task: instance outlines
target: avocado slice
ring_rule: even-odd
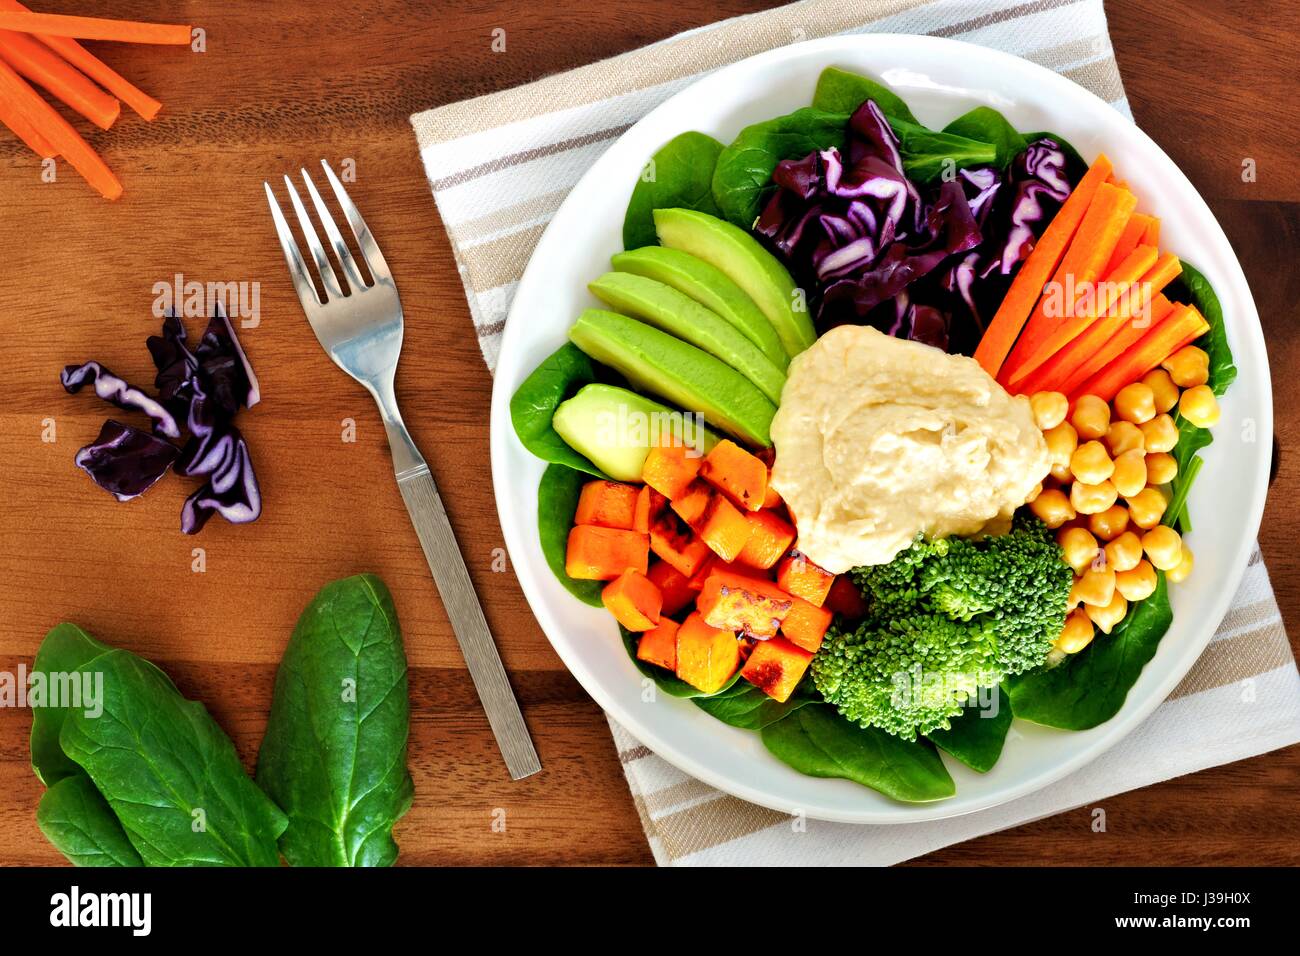
[[[788,364],[789,358],[775,329],[751,298],[719,269],[686,252],[661,246],[647,246],[613,255],[611,262],[616,270],[643,276],[665,284],[683,293],[720,316],[740,331],[783,371]]]
[[[706,454],[718,443],[719,437],[692,415],[674,409],[627,389],[607,384],[595,383],[587,385],[557,407],[552,420],[552,427],[568,444],[616,481],[639,482],[649,449],[668,440],[675,444],[684,444]]]
[[[694,210],[677,208],[655,210],[653,214],[659,239],[664,246],[689,253],[718,268],[748,294],[774,327],[786,352],[792,357],[812,345],[816,338],[812,322],[794,281],[784,266],[749,233],[726,221]],[[796,297],[803,308],[796,309]]]
[[[570,330],[569,337],[585,354],[623,374],[632,385],[664,398],[686,410],[701,412],[710,423],[752,446],[770,447],[770,425],[777,407],[744,376],[705,351],[635,319],[599,309],[584,310]]]
[[[786,376],[757,346],[721,317],[678,290],[649,278],[625,272],[609,272],[588,284],[589,290],[614,310],[647,323],[702,349],[738,371],[758,387],[773,403],[779,403]]]

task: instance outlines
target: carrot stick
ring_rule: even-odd
[[[94,188],[111,201],[122,194],[122,186],[110,169],[69,123],[5,62],[0,61],[0,100],[40,132],[58,152]]]
[[[1159,246],[1160,224],[1160,220],[1155,217],[1148,217],[1150,221],[1146,231],[1140,241],[1143,244]]]
[[[1156,247],[1156,243],[1146,243],[1141,241],[1152,218],[1135,212],[1120,237],[1113,254],[1103,273],[1107,276],[1116,269],[1138,245],[1149,245]]]
[[[0,30],[0,56],[22,76],[39,86],[102,129],[109,130],[120,114],[120,103],[104,92],[50,49],[29,35]]]
[[[1111,401],[1121,388],[1136,381],[1174,352],[1198,338],[1209,330],[1209,324],[1194,306],[1179,304],[1159,323],[1148,330],[1136,345],[1120,355],[1104,368],[1081,384],[1070,396],[1072,402],[1083,395],[1095,395],[1107,401]]]
[[[1099,156],[1062,205],[1023,264],[977,347],[973,357],[995,379],[1041,295],[1045,284],[1056,269],[1099,187],[1111,173],[1112,165],[1104,154]]]
[[[56,157],[59,153],[41,133],[4,99],[0,99],[0,123],[11,130],[25,145],[43,159]]]
[[[61,56],[70,64],[98,83],[143,118],[151,121],[157,116],[162,106],[160,102],[144,93],[105,64],[76,41],[68,38],[43,35],[34,37]],[[28,12],[19,0],[0,0],[0,10]]]
[[[1069,396],[1082,384],[1138,342],[1148,330],[1166,317],[1176,306],[1162,294],[1156,294],[1151,301],[1149,319],[1141,323],[1120,319],[1112,336],[1059,382],[1055,389]],[[1112,319],[1107,319],[1108,326],[1112,324]],[[1101,335],[1098,324],[1097,334]]]
[[[191,42],[191,26],[163,24],[17,11],[0,11],[0,29],[81,39],[167,45],[188,46]]]

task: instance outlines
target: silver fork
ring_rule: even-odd
[[[367,286],[336,223],[305,169],[301,170],[304,182],[345,281],[341,283],[293,182],[285,175],[286,188],[326,294],[321,302],[308,269],[269,183],[264,184],[274,223],[301,304],[317,338],[332,360],[366,389],[377,402],[390,445],[397,482],[475,686],[512,779],[520,779],[542,769],[475,592],[430,470],[411,438],[398,410],[393,383],[403,337],[403,311],[392,274],[368,227],[328,163],[321,163],[374,281]]]

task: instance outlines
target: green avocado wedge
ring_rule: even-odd
[[[649,278],[624,272],[610,272],[589,283],[588,289],[613,310],[645,322],[709,353],[742,374],[774,403],[779,403],[786,376],[758,347],[727,321],[678,290]]]
[[[642,276],[665,284],[688,296],[720,316],[740,331],[784,372],[789,358],[775,329],[748,294],[716,267],[680,250],[652,245],[617,254],[610,260],[615,270]]]
[[[790,274],[780,262],[746,231],[714,216],[688,209],[659,209],[654,212],[656,230],[662,245],[691,254],[718,268],[749,295],[773,326],[787,354],[792,357],[814,344],[816,334],[802,295]]]
[[[688,411],[701,412],[707,421],[750,446],[768,447],[771,443],[770,426],[777,407],[744,376],[707,352],[633,318],[598,309],[587,309],[579,317],[569,332],[570,340],[590,357],[618,371],[635,387],[661,397]]]
[[[571,447],[585,456],[615,481],[640,483],[645,460],[651,447],[664,443],[661,439],[672,438],[672,444],[701,445],[700,451],[706,453],[718,443],[718,436],[705,428],[691,416],[621,387],[598,383],[587,385],[557,407],[551,426]]]

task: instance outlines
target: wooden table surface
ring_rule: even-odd
[[[353,0],[330,15],[321,4],[39,0],[41,10],[194,22],[208,30],[208,50],[100,48],[106,60],[167,104],[153,125],[126,115],[114,131],[93,137],[128,190],[117,205],[99,200],[63,165],[57,183],[42,183],[35,161],[0,134],[0,320],[5,328],[0,356],[0,670],[17,671],[53,624],[67,618],[162,665],[187,696],[205,701],[251,766],[267,715],[275,666],[299,612],[322,583],[363,569],[380,573],[395,594],[411,664],[413,809],[400,825],[401,862],[409,864],[644,864],[652,862],[601,713],[551,651],[510,572],[493,570],[501,546],[486,452],[490,379],[477,351],[458,275],[420,166],[407,116],[415,110],[508,87],[768,4],[735,0],[693,6],[670,0],[617,4],[485,0],[472,4]],[[1154,3],[1107,2],[1114,42],[1136,120],[1177,160],[1212,206],[1245,266],[1269,340],[1280,441],[1289,448],[1300,424],[1297,243],[1300,182],[1294,175],[1297,38],[1276,25],[1300,19],[1300,2],[1274,3],[1267,19],[1249,2]],[[398,394],[416,440],[429,456],[546,770],[523,783],[508,782],[395,486],[371,399],[325,360],[301,314],[268,221],[260,182],[323,157],[357,164],[353,194],[383,245],[409,308]],[[94,436],[108,410],[90,397],[64,395],[55,378],[63,364],[94,358],[140,382],[153,375],[143,340],[156,329],[153,285],[179,274],[200,281],[260,282],[261,325],[244,333],[266,400],[241,417],[267,501],[261,521],[239,528],[216,519],[196,538],[177,532],[187,482],[172,477],[131,505],[116,504],[71,464],[76,449]],[[1107,799],[1108,833],[1094,834],[1085,808],[931,854],[922,863],[1017,864],[1300,863],[1300,747]],[[28,711],[0,709],[0,864],[59,864],[33,821],[41,788],[28,767]],[[1260,536],[1286,623],[1300,635],[1299,513],[1300,467],[1285,455]],[[507,53],[491,52],[492,30],[506,29]],[[1242,182],[1244,159],[1255,160],[1257,181]],[[205,548],[206,571],[193,571],[195,547]],[[356,442],[343,441],[344,419],[356,421]],[[52,418],[56,441],[42,440]]]

